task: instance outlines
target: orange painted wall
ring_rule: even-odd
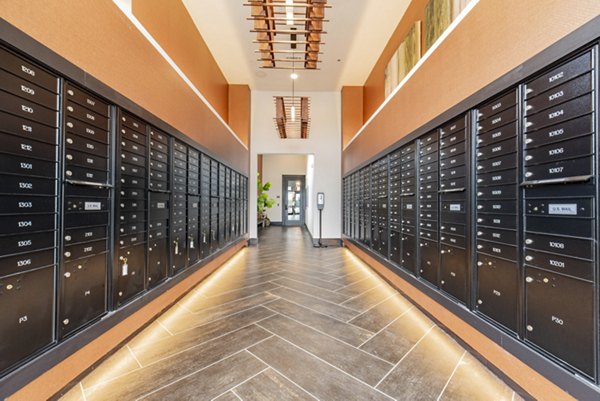
[[[364,91],[362,86],[346,86],[342,88],[341,95],[342,100],[341,104],[342,114],[342,146],[345,146],[363,125],[363,95]]]
[[[249,146],[250,134],[251,102],[251,91],[248,85],[231,84],[229,87],[229,109],[228,113],[230,126],[242,141]]]
[[[395,95],[386,106],[355,140],[343,151],[343,172],[347,172],[492,82],[600,14],[600,2],[596,0],[511,0],[495,1],[481,0],[412,77]],[[383,100],[383,71],[379,62],[373,72],[381,76],[381,85],[368,82],[365,88],[365,109],[371,110]],[[391,42],[381,58],[386,59],[385,54],[398,45]]]
[[[115,90],[203,145],[212,153],[239,171],[247,173],[249,165],[249,154],[247,150],[205,104],[198,97],[122,13],[112,1],[76,0],[38,0],[18,1],[0,0],[0,16],[10,23]],[[226,101],[221,107],[226,113],[228,106]]]
[[[133,13],[155,39],[221,116],[224,120],[228,122],[228,83],[193,21],[186,8],[181,0],[132,0],[132,7]]]

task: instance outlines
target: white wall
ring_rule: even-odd
[[[272,222],[282,222],[282,204],[284,200],[282,197],[282,175],[306,175],[307,155],[263,155],[263,174],[262,183],[271,182],[272,186],[268,192],[269,197],[275,199],[277,202],[273,207],[267,210],[267,215]]]
[[[305,219],[308,228],[315,238],[318,236],[318,212],[314,206],[316,192],[324,192],[326,197],[326,206],[323,212],[323,238],[341,238],[341,99],[340,92],[296,92],[297,96],[310,96],[310,126],[308,139],[281,139],[276,130],[274,120],[275,113],[273,96],[289,96],[289,92],[252,91],[250,183],[250,188],[256,188],[257,154],[314,154],[314,177],[310,186],[311,198],[307,199],[309,207]],[[256,213],[256,197],[250,196],[250,210],[249,233],[251,238],[257,238]]]
[[[308,227],[313,227],[316,206],[316,194],[314,191],[314,162],[315,158],[312,154],[307,156],[306,165],[306,190],[307,206],[305,216],[305,225]],[[318,231],[318,225],[315,229],[315,235]]]

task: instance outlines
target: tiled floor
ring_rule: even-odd
[[[381,279],[347,250],[340,248],[314,249],[305,233],[299,228],[271,227],[265,230],[259,245],[242,251],[70,390],[62,399],[84,401],[107,400],[278,400],[508,400],[521,399],[516,394],[409,302]]]

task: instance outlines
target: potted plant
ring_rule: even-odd
[[[269,197],[267,193],[270,188],[273,185],[269,182],[262,184],[261,180],[259,175],[257,182],[257,190],[258,195],[257,200],[257,220],[260,224],[262,222],[263,227],[267,226],[271,223],[266,214],[266,209],[271,208],[276,202],[276,200]]]

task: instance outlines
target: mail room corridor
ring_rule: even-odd
[[[129,342],[118,350],[72,388],[61,400],[77,401],[150,399],[155,400],[393,400],[515,400],[521,398],[403,296],[391,287],[346,249],[338,247],[313,248],[305,230],[300,228],[268,227],[260,238],[259,245],[242,250]]]

